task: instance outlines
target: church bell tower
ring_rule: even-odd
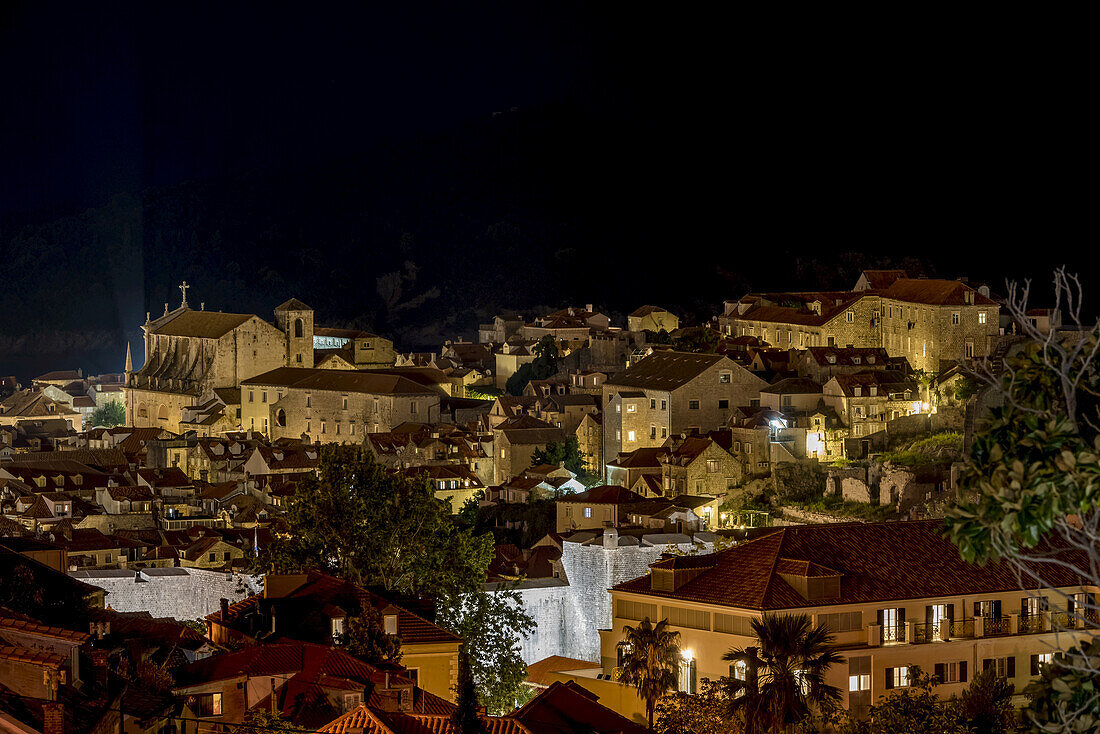
[[[275,308],[275,323],[285,334],[287,349],[287,366],[312,368],[314,364],[313,351],[314,327],[314,313],[311,308],[297,299],[293,298]]]

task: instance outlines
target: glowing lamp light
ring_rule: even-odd
[[[785,424],[781,420],[777,419],[771,419],[770,422],[771,427],[775,429],[780,429],[785,428]]]
[[[693,650],[689,648],[681,650],[681,654],[684,660],[688,662],[692,661],[693,657]]]
[[[930,407],[930,406],[928,402],[923,402],[922,401],[921,406],[922,411],[928,411]]]

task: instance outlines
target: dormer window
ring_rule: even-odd
[[[330,620],[331,626],[331,634],[334,640],[337,641],[344,635],[344,627],[345,617],[335,617]]]
[[[393,614],[384,615],[383,623],[384,633],[391,635],[397,635],[397,615]]]
[[[876,396],[877,394],[877,387],[876,385],[873,385],[869,386],[869,395],[872,396]]]
[[[853,356],[852,359],[852,363],[857,365],[861,363],[861,358],[858,356]]]
[[[836,355],[834,354],[830,354],[828,355],[827,355],[826,359],[829,364],[836,364]]]
[[[861,396],[862,391],[861,386],[857,385],[853,387],[853,395],[857,397]]]
[[[873,355],[869,355],[867,360],[869,364],[874,364],[875,362],[875,356]]]

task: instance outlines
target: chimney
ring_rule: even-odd
[[[220,599],[221,621],[226,622],[229,616],[229,600],[224,597]]]
[[[594,313],[594,304],[590,303],[586,303],[586,310],[591,313]]]
[[[93,649],[88,652],[88,657],[91,663],[92,669],[92,680],[96,686],[102,689],[106,689],[108,684],[108,665],[109,651],[104,649]]]
[[[42,730],[43,734],[64,734],[65,730],[65,708],[63,703],[56,701],[50,701],[42,703],[43,713],[43,726]]]

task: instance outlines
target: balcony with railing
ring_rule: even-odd
[[[1020,615],[1018,622],[1018,630],[1020,634],[1041,632],[1045,631],[1044,616],[1043,614]]]
[[[1003,636],[1011,633],[1011,621],[1009,617],[1005,616],[999,617],[984,617],[984,636]]]
[[[881,634],[882,644],[897,643],[904,643],[906,640],[906,625],[902,623],[891,625],[883,625]]]
[[[942,641],[941,630],[939,623],[933,623],[929,624],[913,624],[913,636],[912,643],[917,644]]]
[[[975,635],[975,625],[973,617],[966,619],[958,619],[950,621],[950,638],[955,639],[960,639],[973,638]]]

